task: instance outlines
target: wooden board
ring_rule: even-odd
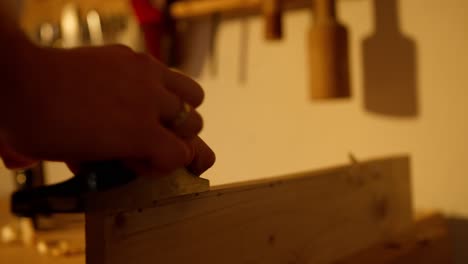
[[[122,263],[145,264],[154,262],[163,263],[270,263],[329,263],[368,247],[388,236],[409,227],[412,221],[412,211],[409,176],[409,160],[403,157],[372,161],[315,172],[300,173],[295,175],[215,188],[210,191],[155,201],[143,201],[144,206],[135,205],[132,209],[103,213],[99,210],[86,214],[87,264],[118,264]]]
[[[439,214],[424,215],[421,219],[416,220],[415,224],[407,231],[389,240],[375,245],[333,264],[372,264],[376,263],[383,264],[413,264],[417,263],[432,264],[444,264],[453,263],[451,252],[451,248],[447,223],[443,216]]]

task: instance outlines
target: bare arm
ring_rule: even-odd
[[[21,79],[24,78],[22,72],[27,54],[33,53],[33,45],[26,37],[19,28],[11,1],[0,1],[0,58],[2,58],[0,61],[0,137],[5,133],[5,119],[7,114],[12,114],[8,111],[12,109],[14,102],[10,101],[12,91],[21,87]]]

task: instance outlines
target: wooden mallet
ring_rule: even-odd
[[[350,87],[348,59],[348,34],[346,28],[336,20],[336,0],[312,0],[313,4],[314,18],[315,22],[309,33],[310,89],[311,99],[343,98],[351,96]]]

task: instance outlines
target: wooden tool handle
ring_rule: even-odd
[[[262,3],[262,0],[214,0],[216,1],[208,0],[202,0],[198,1],[176,1],[171,7],[170,11],[172,16],[176,19],[182,19],[203,16],[211,15],[215,13],[232,13],[244,11],[257,11]]]
[[[337,21],[336,16],[336,11],[335,0],[314,0],[314,17],[315,22],[310,31],[309,36],[310,75],[311,95],[312,99],[341,98],[350,96],[349,72],[348,63],[348,36],[346,28]]]
[[[281,13],[282,5],[282,0],[263,0],[263,4],[262,8],[265,20],[265,35],[266,39],[271,40],[278,40],[282,38],[282,11]]]
[[[326,22],[324,21],[336,22],[336,0],[313,0],[313,4],[314,16],[316,22]]]

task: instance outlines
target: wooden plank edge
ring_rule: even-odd
[[[333,264],[366,264],[370,263],[389,264],[411,264],[415,263],[436,264],[443,264],[452,263],[451,248],[447,223],[444,216],[439,213],[429,213],[425,212],[417,215],[415,222],[410,229],[392,238],[377,244],[359,252],[335,262]]]

